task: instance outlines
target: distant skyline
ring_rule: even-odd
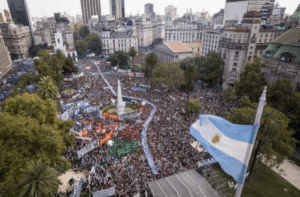
[[[208,11],[211,16],[216,13],[225,8],[225,4],[226,0],[211,0],[209,1],[203,0],[153,0],[125,0],[125,11],[126,15],[136,15],[139,10],[139,14],[144,13],[144,5],[148,3],[154,4],[154,10],[157,14],[164,15],[164,11],[166,6],[171,5],[177,7],[177,14],[181,16],[188,10],[192,9],[193,13],[197,12],[201,12],[203,10]],[[27,0],[29,10],[31,17],[41,17],[45,16],[50,17],[54,16],[54,13],[59,12],[63,13],[65,12],[71,16],[78,14],[82,15],[81,12],[80,0]],[[278,0],[275,2],[279,2],[280,7],[286,7],[286,14],[292,14],[300,3],[300,0]],[[109,11],[109,0],[101,0],[101,9],[102,15],[110,14]],[[7,0],[0,0],[0,12],[4,13],[3,12],[3,8],[9,10],[7,3]]]

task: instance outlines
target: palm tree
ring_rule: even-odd
[[[42,162],[40,158],[35,164],[31,159],[31,162],[28,162],[27,165],[26,169],[22,169],[23,174],[23,178],[20,181],[18,185],[19,191],[19,196],[22,197],[53,197],[55,193],[57,193],[59,187],[62,183],[61,182],[58,178],[59,174],[54,168],[49,167],[50,162]]]
[[[50,77],[51,76],[45,76],[47,77],[43,77],[38,84],[38,92],[37,92],[40,97],[45,100],[48,99],[53,99],[57,97],[59,95],[57,86],[55,85]]]

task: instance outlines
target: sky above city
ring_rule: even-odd
[[[144,13],[144,6],[146,3],[150,3],[154,4],[154,11],[158,14],[164,14],[164,10],[168,5],[172,5],[177,7],[177,14],[181,16],[188,10],[192,9],[193,13],[202,11],[203,10],[208,11],[210,15],[217,13],[220,9],[225,8],[225,0],[161,0],[125,0],[125,11],[126,15],[130,15],[132,12],[133,16],[139,12],[140,14]],[[64,13],[65,12],[71,16],[75,16],[77,14],[81,14],[80,0],[27,0],[28,5],[31,17],[41,17],[46,16],[48,17],[53,16],[53,13],[58,12]],[[278,0],[275,2],[279,2],[280,7],[286,7],[286,14],[292,14],[300,3],[300,0]],[[109,14],[109,0],[101,0],[101,5],[102,15]],[[7,0],[0,0],[0,12],[3,12],[3,9],[8,9]]]

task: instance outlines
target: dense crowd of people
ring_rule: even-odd
[[[149,116],[145,109],[139,117],[135,118],[130,122],[119,122],[118,128],[130,127],[133,130],[138,130],[138,134],[135,137],[139,144],[137,150],[128,154],[122,158],[116,157],[109,154],[111,147],[105,144],[85,154],[82,158],[78,158],[77,151],[86,146],[90,141],[88,140],[76,139],[73,147],[66,151],[64,155],[72,164],[72,169],[77,172],[79,171],[87,173],[87,177],[91,177],[91,181],[86,181],[82,187],[89,188],[91,193],[114,186],[116,189],[116,195],[121,196],[129,195],[148,188],[147,182],[196,168],[196,163],[211,156],[205,152],[199,152],[190,145],[195,140],[189,133],[189,128],[198,119],[198,113],[187,118],[183,113],[186,103],[186,93],[175,87],[168,89],[161,86],[150,88],[145,92],[131,89],[131,85],[141,85],[150,86],[150,79],[146,78],[129,78],[116,71],[111,70],[111,75],[105,76],[116,92],[117,88],[117,79],[121,79],[123,95],[135,97],[144,99],[154,104],[158,109],[148,127],[147,134],[147,141],[159,174],[154,175],[149,166],[141,144],[141,124],[147,120]],[[91,105],[101,109],[101,107],[111,104],[111,99],[116,99],[107,87],[101,76],[88,74],[99,72],[91,60],[80,60],[79,64],[84,65],[81,70],[85,76],[73,80],[71,86],[74,91],[71,95],[64,94],[62,97],[64,103],[75,103],[80,100],[87,100]],[[223,97],[223,93],[210,88],[206,89],[196,89],[192,92],[190,97],[200,99],[204,107],[201,111],[202,114],[208,113],[223,117],[226,111],[230,112],[234,105],[233,103],[226,103]],[[108,129],[113,122],[113,120],[102,119],[96,111],[91,113],[84,113],[80,116],[73,117],[76,126],[72,129],[76,131],[81,131],[86,125],[82,120],[86,121],[95,128],[99,122]],[[103,139],[107,133],[90,131],[87,136],[93,140],[98,139]],[[113,136],[112,141],[124,140],[116,130]],[[107,69],[105,60],[100,60],[100,67],[103,72]],[[89,173],[94,165],[96,173]],[[81,91],[80,95],[75,98],[73,97]],[[140,119],[142,123],[137,123]],[[151,108],[148,104],[146,107]]]

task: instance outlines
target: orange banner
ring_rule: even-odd
[[[113,119],[118,120],[118,118],[119,120],[118,115],[113,115],[105,113],[102,113],[102,116],[108,118],[109,119]]]
[[[83,130],[82,132],[82,136],[84,136],[88,135],[88,130]]]
[[[106,135],[104,139],[99,140],[99,145],[102,145],[111,139],[114,133],[115,129],[112,129],[109,134]]]

